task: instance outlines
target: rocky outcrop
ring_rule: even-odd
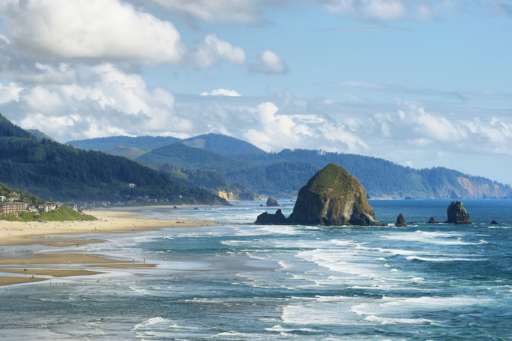
[[[498,225],[499,223],[495,220],[491,220],[493,221],[489,224],[494,225]]]
[[[407,224],[406,225],[405,220],[402,214],[400,213],[395,224],[395,226],[399,227],[403,227],[408,225]]]
[[[277,200],[275,198],[271,197],[269,197],[266,204],[267,207],[272,207],[279,206]]]
[[[469,219],[469,215],[463,206],[462,202],[460,201],[453,201],[448,208],[447,212],[448,218],[448,220],[444,223],[455,224],[471,224],[471,221]]]
[[[308,182],[299,192],[297,200],[293,211],[291,215],[283,221],[280,216],[275,218],[280,220],[270,221],[273,224],[321,225],[333,225],[337,226],[346,225],[373,226],[384,226],[381,223],[375,220],[375,214],[373,209],[368,203],[365,190],[356,178],[351,175],[343,168],[331,163],[312,177]],[[268,219],[273,219],[273,215],[263,213],[258,219],[256,223],[263,221],[268,222]]]
[[[263,213],[258,216],[256,221],[255,224],[262,225],[282,225],[286,224],[286,218],[283,214],[281,210],[279,208],[275,214],[270,214],[267,212]]]
[[[431,217],[429,221],[425,223],[432,224],[439,224],[439,222],[435,221],[434,217]]]

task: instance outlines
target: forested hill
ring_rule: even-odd
[[[155,149],[141,156],[136,160],[157,165],[168,164],[174,166],[193,170],[214,171],[221,174],[230,185],[238,184],[255,192],[266,195],[273,194],[277,195],[282,194],[296,194],[299,189],[320,169],[316,166],[311,164],[292,162],[280,162],[270,165],[255,165],[248,162],[237,160],[224,155],[197,148],[189,147],[179,142],[167,146]]]
[[[444,168],[437,168],[417,170],[412,168],[399,165],[383,159],[359,155],[351,154],[325,152],[316,150],[293,150],[286,149],[278,153],[253,154],[249,153],[232,155],[238,160],[261,165],[266,165],[280,163],[284,161],[309,163],[321,168],[330,163],[334,163],[345,168],[361,182],[369,194],[373,197],[394,197],[401,198],[405,197],[430,198],[512,198],[512,189],[509,185],[505,185],[482,177],[467,175],[457,171]]]
[[[0,115],[0,182],[29,191],[44,198],[52,197],[57,200],[108,200],[115,201],[145,197],[157,199],[166,199],[176,203],[219,203],[228,204],[225,200],[204,190],[196,188],[185,188],[172,181],[165,175],[123,157],[109,155],[102,152],[81,150],[46,139],[39,140],[34,136],[13,124]],[[128,183],[136,184],[136,188],[129,188]]]

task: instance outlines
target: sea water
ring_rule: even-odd
[[[259,207],[259,203],[236,202],[230,207],[193,210],[189,209],[148,210],[148,218],[196,219],[231,224],[193,228],[178,228],[142,233],[106,236],[107,243],[89,245],[76,251],[157,264],[157,269],[121,269],[94,276],[68,278],[11,287],[9,292],[0,291],[0,338],[18,340],[41,339],[62,340],[396,340],[512,340],[512,200],[465,200],[464,204],[470,215],[472,225],[424,224],[433,215],[437,221],[444,221],[450,200],[394,200],[390,201],[371,201],[379,221],[389,224],[383,227],[261,226],[251,224],[261,212],[275,209]],[[408,222],[418,221],[406,227],[392,226],[400,212]],[[293,201],[283,201],[282,211],[287,215],[293,210]],[[498,220],[500,225],[489,225],[492,219]]]

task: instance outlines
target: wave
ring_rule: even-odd
[[[364,320],[366,321],[379,323],[384,325],[389,324],[429,324],[434,323],[433,321],[426,319],[420,318],[416,319],[398,318],[388,318],[380,317],[373,315],[369,315],[371,316],[367,316]]]
[[[435,262],[441,262],[460,261],[487,261],[488,259],[467,258],[451,258],[445,257],[429,258],[413,256],[406,257],[407,260],[417,260]]]

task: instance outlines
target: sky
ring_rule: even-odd
[[[23,128],[40,130],[61,142],[89,138],[122,135],[163,135],[184,138],[207,133],[220,133],[247,141],[267,151],[280,151],[284,149],[312,149],[377,157],[415,168],[442,166],[512,185],[512,38],[512,0],[122,0],[0,0],[0,113]]]

